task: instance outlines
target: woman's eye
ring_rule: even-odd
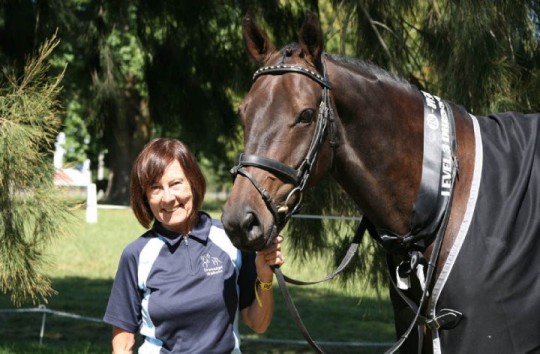
[[[310,123],[314,120],[315,114],[314,110],[310,109],[306,109],[300,113],[296,120],[297,123]]]
[[[162,189],[158,186],[151,186],[150,189],[151,194],[156,195],[154,194],[159,194],[161,190]]]

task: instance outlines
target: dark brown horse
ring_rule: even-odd
[[[413,317],[406,298],[423,308],[418,331],[407,339],[402,351],[415,352],[419,346],[424,352],[479,353],[503,352],[508,353],[540,352],[540,216],[540,120],[537,115],[492,115],[488,117],[472,117],[460,107],[432,96],[370,64],[324,53],[320,25],[316,17],[309,14],[299,34],[299,41],[277,50],[249,16],[244,19],[243,34],[248,53],[264,66],[255,73],[252,87],[239,108],[245,135],[245,148],[234,171],[236,178],[221,221],[235,246],[256,251],[271,242],[300,204],[304,190],[317,183],[324,174],[331,173],[377,230],[377,238],[390,255],[389,266],[395,282],[411,279],[410,286],[399,284],[391,288],[398,335],[404,333]],[[417,257],[430,260],[435,271],[428,279],[427,292],[422,293],[422,269],[414,277],[409,270],[417,271]],[[445,324],[444,309],[451,309],[463,315]],[[440,133],[434,140],[429,137],[429,128]],[[398,269],[401,276],[394,276],[399,263],[411,269]],[[423,294],[428,299],[420,304]]]

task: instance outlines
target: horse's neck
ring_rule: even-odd
[[[415,88],[396,81],[384,75],[358,71],[330,62],[327,66],[337,113],[338,143],[333,175],[365,213],[377,226],[398,233],[404,233],[409,230],[412,207],[421,176],[423,145],[423,105],[421,97]]]

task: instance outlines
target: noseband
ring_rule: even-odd
[[[314,167],[327,130],[330,129],[330,144],[333,152],[335,145],[334,113],[331,106],[329,93],[330,87],[325,67],[323,63],[323,76],[303,66],[295,65],[280,64],[261,68],[256,71],[253,76],[254,81],[259,77],[265,75],[280,75],[290,73],[297,73],[307,76],[322,86],[322,96],[318,111],[317,124],[309,148],[305,157],[296,168],[284,164],[278,161],[257,155],[241,153],[238,157],[237,164],[230,170],[233,176],[241,175],[248,179],[259,193],[272,214],[279,229],[283,227],[293,214],[297,212],[301,203],[304,189]],[[270,195],[245,168],[249,166],[259,168],[270,172],[291,183],[295,186],[289,193],[283,204],[276,203]],[[298,199],[292,208],[288,206],[289,201],[294,195],[298,195]]]

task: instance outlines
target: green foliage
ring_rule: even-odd
[[[529,112],[540,111],[540,94],[538,88],[538,79],[540,72],[540,44],[538,20],[538,4],[527,0],[513,1],[499,1],[488,4],[472,0],[458,2],[432,3],[426,8],[421,25],[422,53],[431,64],[434,72],[432,84],[438,93],[454,100],[476,114],[486,114],[492,111],[514,110]]]
[[[214,169],[214,174],[220,170],[219,161],[225,161],[225,141],[235,135],[237,122],[233,96],[246,88],[249,81],[251,64],[244,53],[240,30],[240,21],[233,20],[241,18],[241,13],[237,6],[228,3],[192,2],[189,7],[180,2],[148,2],[140,6],[141,22],[140,38],[147,52],[146,80],[148,84],[150,111],[154,121],[159,127],[157,131],[159,135],[176,137],[187,143],[197,154],[217,163]]]
[[[46,263],[44,249],[51,240],[61,235],[64,226],[69,214],[66,204],[53,185],[54,169],[50,152],[60,123],[56,98],[60,90],[59,85],[62,75],[51,81],[46,75],[47,67],[46,60],[58,43],[54,37],[44,43],[35,58],[29,60],[25,67],[23,76],[17,79],[13,74],[7,76],[7,81],[0,88],[0,276],[0,291],[10,294],[13,303],[18,304],[29,299],[33,301],[44,300],[53,293],[50,281],[43,273],[43,268]]]
[[[82,110],[79,101],[73,100],[68,103],[68,105],[65,109],[65,118],[62,131],[65,133],[66,137],[64,161],[64,166],[74,166],[81,165],[87,158],[86,151],[87,153],[87,145],[91,139],[85,121],[81,115]]]

